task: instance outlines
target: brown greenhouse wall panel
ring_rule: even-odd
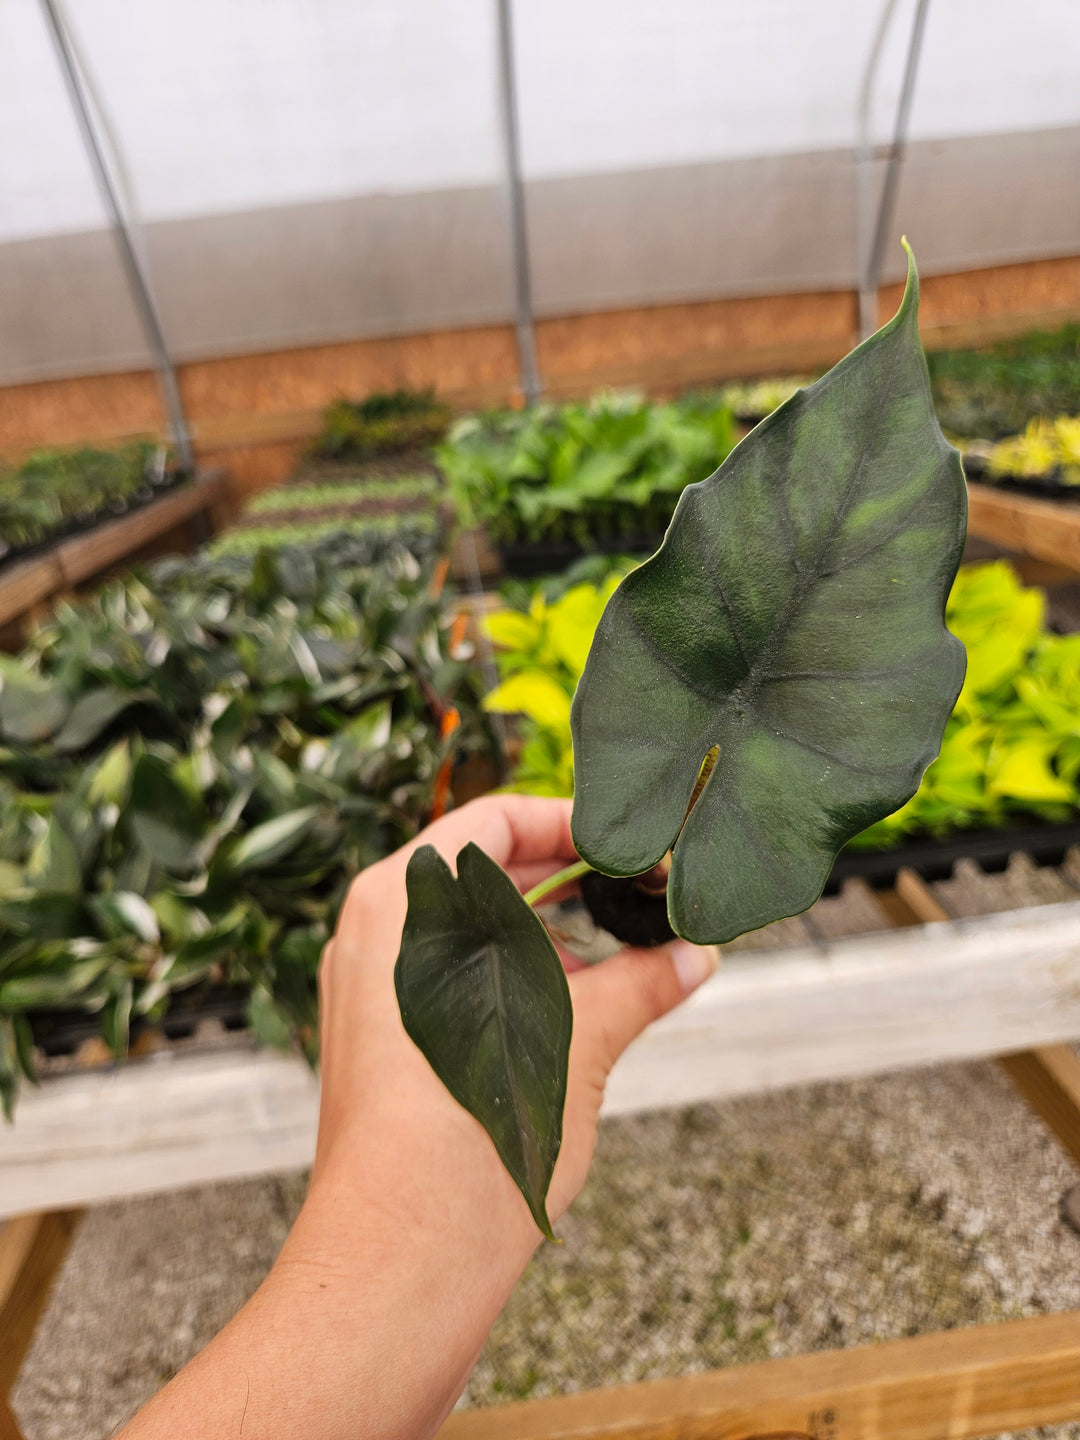
[[[234,498],[285,478],[319,421],[320,409],[340,394],[359,396],[379,389],[434,387],[461,409],[511,401],[517,389],[515,340],[510,326],[496,325],[370,339],[190,362],[180,367],[181,384],[202,462],[229,467]],[[736,376],[824,367],[838,359],[855,341],[856,301],[850,291],[820,291],[786,295],[737,297],[544,318],[537,324],[540,365],[547,390],[554,395],[583,394],[601,386],[635,386],[659,393]],[[924,340],[931,347],[980,343],[1080,316],[1080,260],[1080,255],[925,278],[921,314]],[[0,388],[0,453],[10,459],[38,445],[116,442],[134,435],[160,433],[161,413],[154,377],[146,370],[42,381]],[[882,290],[881,317],[891,314],[900,297],[899,285]]]

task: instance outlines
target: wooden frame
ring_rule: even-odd
[[[37,556],[0,571],[0,627],[7,626],[54,595],[76,587],[124,559],[183,522],[203,516],[222,505],[225,495],[225,476],[216,471],[157,499],[127,516],[101,524],[87,533],[64,540]]]
[[[1080,1033],[1080,902],[1051,905],[964,920],[951,920],[928,887],[913,872],[901,871],[894,890],[873,897],[896,929],[768,953],[735,952],[685,1006],[654,1026],[628,1051],[612,1076],[605,1113],[627,1113],[814,1080],[993,1053],[1072,1155],[1080,1161],[1080,1062],[1065,1040]],[[444,1440],[730,1440],[740,1437],[811,1437],[815,1440],[965,1440],[1003,1430],[1080,1419],[1080,1311],[515,1405],[455,1413],[440,1432]],[[4,1402],[82,1203],[213,1179],[290,1168],[310,1161],[317,1108],[317,1085],[302,1063],[235,1041],[220,1050],[172,1058],[166,1053],[107,1072],[72,1074],[22,1096],[18,1124],[0,1136],[0,1213],[66,1203],[66,1212],[15,1217],[0,1235],[0,1440],[21,1440],[17,1424]],[[207,1138],[205,1116],[213,1104],[216,1127]]]
[[[969,534],[991,541],[1010,551],[1021,551],[1036,559],[1065,567],[1075,575],[1080,569],[1080,506],[1039,499],[1008,492],[1005,488],[973,483],[969,485]]]

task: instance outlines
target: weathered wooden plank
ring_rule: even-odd
[[[203,1183],[299,1169],[313,1158],[318,1106],[318,1084],[304,1060],[240,1044],[218,1051],[180,1055],[165,1053],[108,1070],[72,1074],[22,1091],[14,1125],[0,1132],[0,1217],[74,1204],[84,1205]]]
[[[649,1029],[616,1064],[603,1109],[609,1115],[641,1112],[810,1082],[1054,1045],[1080,1036],[1080,903],[1069,903],[770,952],[726,954],[721,970],[684,1005]],[[113,1070],[70,1075],[23,1091],[15,1125],[0,1131],[0,1215],[163,1190],[183,1185],[301,1167],[312,1159],[318,1088],[303,1062],[236,1042],[228,1049],[177,1056],[166,1053]]]
[[[222,474],[212,474],[164,496],[128,516],[97,527],[83,535],[61,542],[54,550],[64,582],[69,585],[78,585],[116,562],[123,559],[185,520],[204,511],[217,500],[224,484]]]
[[[1009,550],[1020,551],[1035,558],[1063,566],[1074,572],[1080,569],[1080,507],[1013,494],[989,485],[970,484],[968,528],[971,534],[996,543]]]
[[[8,1394],[29,1348],[38,1319],[47,1299],[52,1281],[65,1255],[79,1217],[78,1211],[59,1211],[54,1213],[22,1216],[10,1221],[0,1229],[0,1399]]]
[[[1080,1165],[1080,1059],[1069,1045],[1053,1045],[999,1057],[999,1063],[1032,1108],[1055,1134],[1072,1159]]]
[[[605,1113],[628,1113],[814,1081],[1014,1051],[1080,1037],[1080,905],[1068,903],[950,923],[915,927],[757,956],[744,952],[726,956],[721,971],[683,1006],[653,1026],[618,1063],[609,1081]]]
[[[7,625],[63,586],[63,576],[54,553],[50,553],[15,564],[0,573],[0,626]]]
[[[673,1440],[741,1440],[745,1437],[809,1436],[821,1440],[970,1440],[983,1435],[1080,1419],[1080,1311],[815,1354],[634,1385],[604,1388],[553,1399],[453,1413],[439,1432],[439,1440]]]

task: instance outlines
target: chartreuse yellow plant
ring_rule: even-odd
[[[1080,810],[1080,636],[1058,636],[1045,630],[1043,592],[1024,586],[1007,562],[966,566],[956,577],[946,612],[948,626],[966,647],[968,662],[966,679],[937,758],[928,769],[914,798],[850,842],[861,849],[892,845],[907,837],[948,834],[960,829],[1000,827],[1027,815],[1058,822]],[[536,599],[528,616],[507,609],[489,617],[503,683],[484,699],[485,708],[523,715],[523,745],[509,788],[531,794],[573,795],[573,753],[568,711],[581,672],[556,657],[548,635],[549,626],[565,633],[575,622],[583,627],[615,585],[614,579],[602,593],[592,587],[592,605],[577,598],[569,614]],[[575,642],[579,653],[584,638],[580,633]]]
[[[1062,416],[1055,419],[1034,418],[1021,434],[997,442],[989,451],[987,462],[991,475],[1014,476],[1033,479],[1056,475],[1066,484],[1080,484],[1080,416]]]
[[[966,493],[960,460],[937,426],[917,324],[918,281],[910,251],[907,289],[896,317],[812,386],[797,391],[735,448],[714,475],[683,490],[659,551],[612,590],[587,648],[584,635],[599,597],[568,591],[555,622],[533,630],[539,614],[504,623],[504,639],[571,669],[588,651],[569,712],[576,768],[572,831],[581,860],[609,877],[638,878],[668,856],[667,912],[674,932],[697,943],[720,942],[806,908],[819,896],[841,846],[910,799],[937,750],[964,678],[964,648],[945,626],[945,607],[965,536]],[[433,846],[420,846],[407,865],[408,910],[394,977],[404,1026],[449,1090],[483,1124],[543,1233],[551,1235],[545,1198],[560,1144],[571,1027],[570,996],[558,953],[531,906],[545,886],[522,898],[506,875],[473,845],[458,854],[456,876]],[[509,678],[547,724],[561,720],[564,696],[524,667]]]

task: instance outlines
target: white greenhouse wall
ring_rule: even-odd
[[[494,62],[494,0],[99,0],[66,0],[67,11],[124,156],[172,343],[183,357],[506,319],[510,304]],[[515,7],[522,132],[539,311],[550,313],[719,295],[847,286],[855,275],[852,147],[857,87],[883,0],[621,0],[517,0]],[[931,271],[1080,251],[1080,3],[1068,0],[932,0],[912,123],[913,148],[897,217]],[[6,0],[0,14],[0,228],[0,380],[139,365],[146,358],[36,0]],[[901,0],[883,59],[874,123],[880,141],[891,125],[914,0]]]

